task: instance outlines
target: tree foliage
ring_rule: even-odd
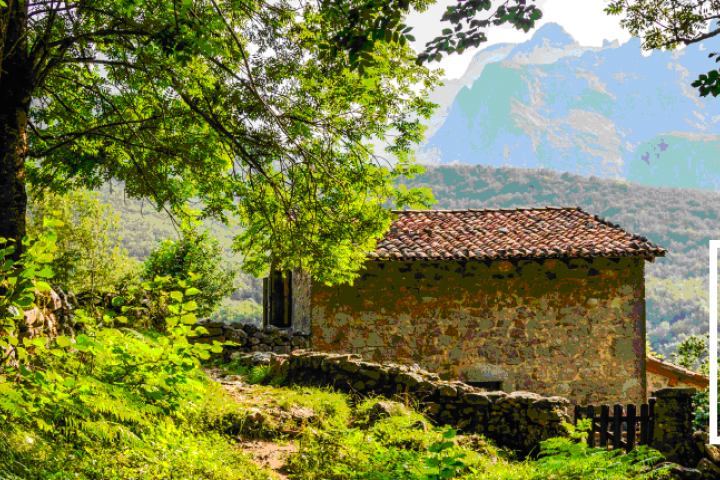
[[[625,28],[634,36],[643,38],[643,48],[649,50],[665,48],[673,51],[680,44],[689,45],[713,38],[720,34],[720,24],[716,23],[715,29],[711,29],[711,22],[720,18],[720,3],[716,0],[694,0],[680,2],[676,0],[612,0],[604,12],[610,15],[628,14],[626,18],[620,21],[620,25]],[[700,75],[697,81],[693,82],[692,86],[698,88],[701,98],[711,94],[716,98],[720,93],[720,71],[712,70],[706,75]],[[710,53],[709,59],[719,55],[719,53]],[[720,63],[720,56],[715,61]]]
[[[347,5],[347,9],[331,12],[328,16],[337,32],[327,43],[321,43],[320,47],[323,51],[320,57],[333,57],[343,50],[347,52],[351,68],[359,71],[362,76],[366,67],[372,64],[372,54],[378,41],[405,46],[408,41],[415,41],[414,36],[409,33],[414,28],[402,23],[403,12],[408,12],[411,5],[408,0],[370,0],[363,2],[335,2],[339,5]],[[542,13],[531,1],[529,6],[527,0],[506,0],[484,19],[474,18],[484,10],[491,10],[493,3],[489,0],[458,0],[456,6],[449,6],[440,21],[449,21],[454,28],[443,29],[442,34],[426,44],[426,50],[418,55],[417,60],[418,65],[428,62],[439,61],[443,54],[462,53],[465,49],[478,46],[488,39],[480,29],[509,23],[526,32],[533,28],[536,21],[542,18]],[[421,13],[432,1],[425,1],[412,4]]]
[[[182,239],[175,241],[168,239],[160,243],[158,247],[145,261],[143,266],[142,279],[151,280],[158,276],[163,277],[167,276],[188,281],[191,286],[198,289],[202,292],[196,297],[199,304],[198,313],[201,317],[210,315],[225,297],[239,287],[235,284],[236,270],[230,267],[220,267],[223,262],[220,247],[217,240],[209,235],[207,231],[200,233],[186,224],[182,230]],[[190,278],[191,271],[194,275],[194,280]]]
[[[0,226],[14,237],[24,235],[24,221],[15,214],[24,210],[24,182],[27,178],[37,199],[49,191],[61,193],[80,187],[96,188],[110,179],[123,180],[128,196],[152,198],[158,209],[177,210],[186,202],[197,199],[204,202],[204,215],[228,221],[231,217],[246,227],[238,239],[238,248],[248,248],[248,269],[255,272],[268,268],[272,259],[304,266],[330,281],[346,280],[359,265],[357,252],[368,250],[391,219],[380,203],[389,199],[399,206],[429,204],[428,192],[398,191],[391,182],[395,176],[419,171],[412,163],[411,144],[420,141],[423,129],[416,118],[429,116],[433,105],[409,87],[424,83],[426,90],[439,83],[439,76],[416,64],[410,47],[379,40],[362,75],[352,69],[346,52],[322,58],[320,45],[331,41],[341,24],[332,19],[344,5],[311,2],[299,8],[287,2],[204,0],[172,2],[166,0],[57,2],[44,0],[34,3],[10,2],[3,14],[0,77],[0,122],[7,125],[0,140],[0,183],[14,190],[0,189],[2,200],[11,207],[0,212]],[[398,132],[390,148],[400,161],[392,166],[370,148],[369,138],[384,139],[390,128]]]
[[[122,288],[136,279],[139,272],[139,262],[128,257],[120,231],[120,216],[111,206],[100,202],[94,192],[81,190],[69,192],[65,195],[51,194],[47,195],[41,200],[31,199],[28,206],[28,236],[36,238],[44,232],[44,221],[51,219],[59,220],[63,225],[55,230],[58,236],[56,244],[57,249],[53,254],[52,266],[54,273],[53,282],[66,290],[70,290],[76,293],[91,291],[103,292]]]

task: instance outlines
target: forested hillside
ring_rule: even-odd
[[[499,208],[561,206],[577,206],[591,214],[600,216],[635,234],[643,235],[668,250],[666,257],[646,262],[648,338],[660,354],[673,353],[682,336],[708,332],[708,260],[709,239],[720,239],[720,194],[704,190],[645,186],[639,184],[551,171],[518,168],[460,165],[428,166],[426,173],[411,180],[404,179],[401,183],[414,187],[430,187],[437,201],[433,209]]]

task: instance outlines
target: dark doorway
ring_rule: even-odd
[[[292,271],[275,271],[267,278],[263,279],[263,326],[271,325],[280,328],[289,328],[292,323]]]

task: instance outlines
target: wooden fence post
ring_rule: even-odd
[[[641,425],[640,440],[640,445],[649,445],[648,437],[648,433],[650,424],[649,413],[649,404],[642,404],[641,407],[640,421]]]
[[[627,407],[627,433],[626,448],[626,452],[629,452],[633,450],[635,446],[636,424],[636,406],[633,404],[629,404]]]
[[[622,431],[622,417],[623,409],[621,405],[615,404],[613,414],[613,449],[621,449]]]
[[[607,442],[609,410],[609,405],[601,405],[600,424],[600,447],[607,447]]]
[[[587,408],[587,415],[591,420],[591,428],[590,432],[588,439],[588,443],[590,447],[595,447],[595,417],[596,417],[595,413],[595,409],[593,405],[589,405]]]

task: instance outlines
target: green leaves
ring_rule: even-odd
[[[619,15],[625,13],[625,18],[620,21],[620,25],[628,30],[631,35],[643,39],[642,48],[646,50],[663,49],[673,50],[681,44],[687,45],[697,43],[717,35],[717,30],[704,33],[708,25],[720,14],[720,10],[717,4],[708,7],[705,2],[693,1],[687,2],[679,7],[669,0],[662,0],[655,2],[619,0],[612,0],[604,11],[609,15]],[[701,98],[711,94],[715,97],[720,93],[720,86],[718,82],[717,71],[711,71],[706,75],[702,75],[690,85],[698,89]],[[709,54],[710,58],[718,54]]]
[[[701,74],[698,79],[691,84],[694,87],[699,89],[699,94],[701,97],[705,97],[711,94],[716,98],[720,93],[720,72],[717,70],[712,70],[706,75]]]
[[[427,476],[428,480],[436,480],[454,478],[460,470],[464,469],[466,465],[462,458],[467,455],[464,453],[452,453],[448,452],[456,445],[453,439],[457,436],[457,431],[453,429],[433,429],[437,432],[442,432],[442,440],[429,445],[428,452],[434,454],[424,459],[425,463],[432,469],[436,470]]]
[[[494,25],[501,25],[509,22],[519,30],[528,31],[535,26],[535,22],[542,18],[542,12],[533,5],[526,6],[526,0],[510,0],[516,4],[508,7],[507,2],[499,6],[494,14],[483,20],[478,20],[473,18],[479,11],[491,9],[491,2],[487,0],[477,0],[475,1],[459,1],[456,7],[448,7],[441,20],[448,21],[455,25],[455,29],[443,29],[441,36],[426,44],[426,50],[417,56],[417,64],[421,65],[426,62],[439,61],[442,57],[441,52],[450,54],[455,53],[461,53],[471,46],[477,47],[483,42],[487,41],[485,34],[477,29],[489,26],[490,22]],[[463,31],[462,20],[468,21],[468,28]],[[455,44],[456,39],[462,39],[460,43]]]

